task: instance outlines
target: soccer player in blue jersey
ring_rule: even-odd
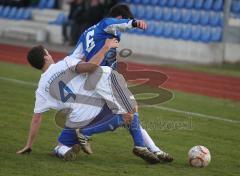
[[[112,7],[107,17],[105,18],[97,24],[93,26],[88,29],[81,35],[78,43],[76,47],[72,52],[71,57],[75,58],[79,58],[80,56],[84,55],[86,62],[90,61],[93,56],[101,49],[107,39],[112,38],[116,38],[120,43],[121,36],[121,32],[135,28],[138,28],[143,30],[147,29],[147,25],[144,21],[140,20],[135,20],[133,15],[130,10],[128,6],[124,4],[118,4]],[[135,147],[146,147],[152,152],[157,155],[160,160],[166,162],[171,162],[173,159],[169,154],[163,151],[158,147],[155,144],[145,129],[142,128],[141,125],[138,125],[139,129],[132,131],[132,128],[129,129],[135,141],[141,141],[143,142],[137,145],[140,145]],[[107,53],[100,65],[103,66],[109,66],[116,70],[116,58],[109,58]],[[140,124],[139,117],[138,112],[133,115],[132,123],[135,124]],[[116,48],[112,48],[110,52],[116,52]]]
[[[78,57],[80,56],[78,55],[83,53],[87,62],[101,49],[104,44],[105,40],[108,38],[117,38],[120,43],[121,36],[121,32],[135,28],[139,28],[144,30],[147,28],[147,24],[143,21],[141,20],[137,20],[133,19],[133,16],[128,6],[122,4],[118,4],[111,9],[107,18],[105,18],[97,24],[93,26],[88,29],[81,35],[76,47],[71,55],[74,56]],[[116,61],[114,60],[109,60],[109,58],[105,58],[101,64],[99,65],[104,66],[111,66],[112,68],[112,64]],[[111,52],[116,51],[116,49],[111,49]]]

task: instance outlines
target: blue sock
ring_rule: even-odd
[[[58,139],[58,143],[59,141],[60,143],[69,147],[73,147],[72,146],[79,143],[76,133],[75,129],[64,128],[61,133]]]
[[[139,119],[139,117],[138,113],[135,113],[132,121],[129,127],[130,134],[131,134],[134,141],[134,145],[136,146],[145,147],[143,137],[141,131],[141,127]]]
[[[124,121],[122,115],[113,115],[110,119],[105,121],[101,121],[86,127],[82,129],[81,128],[81,133],[86,136],[90,136],[94,134],[100,133],[108,131],[113,131],[117,128],[123,125],[124,123]]]

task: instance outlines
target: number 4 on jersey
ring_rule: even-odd
[[[59,84],[59,88],[61,100],[64,104],[66,102],[72,97],[74,101],[76,98],[76,96],[66,84],[62,81],[60,81]],[[65,92],[67,92],[67,94],[65,97]]]

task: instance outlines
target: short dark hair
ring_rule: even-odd
[[[37,69],[41,70],[43,67],[45,63],[44,56],[46,55],[45,48],[41,45],[37,46],[36,46],[31,49],[28,53],[27,58],[28,61],[31,65],[32,66]]]
[[[118,16],[122,16],[122,18],[129,19],[134,19],[134,16],[131,11],[128,5],[124,4],[117,4],[111,8],[108,14],[108,17],[114,17],[114,18]]]

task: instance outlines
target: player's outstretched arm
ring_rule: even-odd
[[[124,19],[112,18],[108,18],[110,19],[105,19],[102,25],[103,29],[105,32],[110,34],[115,35],[116,31],[124,32],[125,31],[133,28],[132,22],[135,20]]]
[[[117,30],[118,31],[123,32],[130,29],[137,28],[145,30],[147,29],[147,23],[145,21],[141,20],[137,20],[133,19],[134,20],[124,19],[120,19],[114,18],[116,19],[110,18],[112,19],[106,19],[104,22],[103,27],[105,32],[111,34],[115,35]]]
[[[22,149],[18,151],[17,150],[17,154],[23,154],[30,153],[32,150],[32,146],[35,139],[38,133],[41,123],[42,119],[42,115],[39,113],[35,114],[33,115],[35,116],[33,116],[29,132],[29,134],[26,146]]]
[[[95,71],[99,66],[103,60],[105,55],[109,50],[111,48],[118,48],[119,46],[119,41],[118,43],[117,39],[113,38],[114,39],[108,39],[106,40],[104,45],[99,52],[92,57],[89,62],[83,62],[79,63],[76,67],[76,72],[81,74],[82,73],[91,73]]]

